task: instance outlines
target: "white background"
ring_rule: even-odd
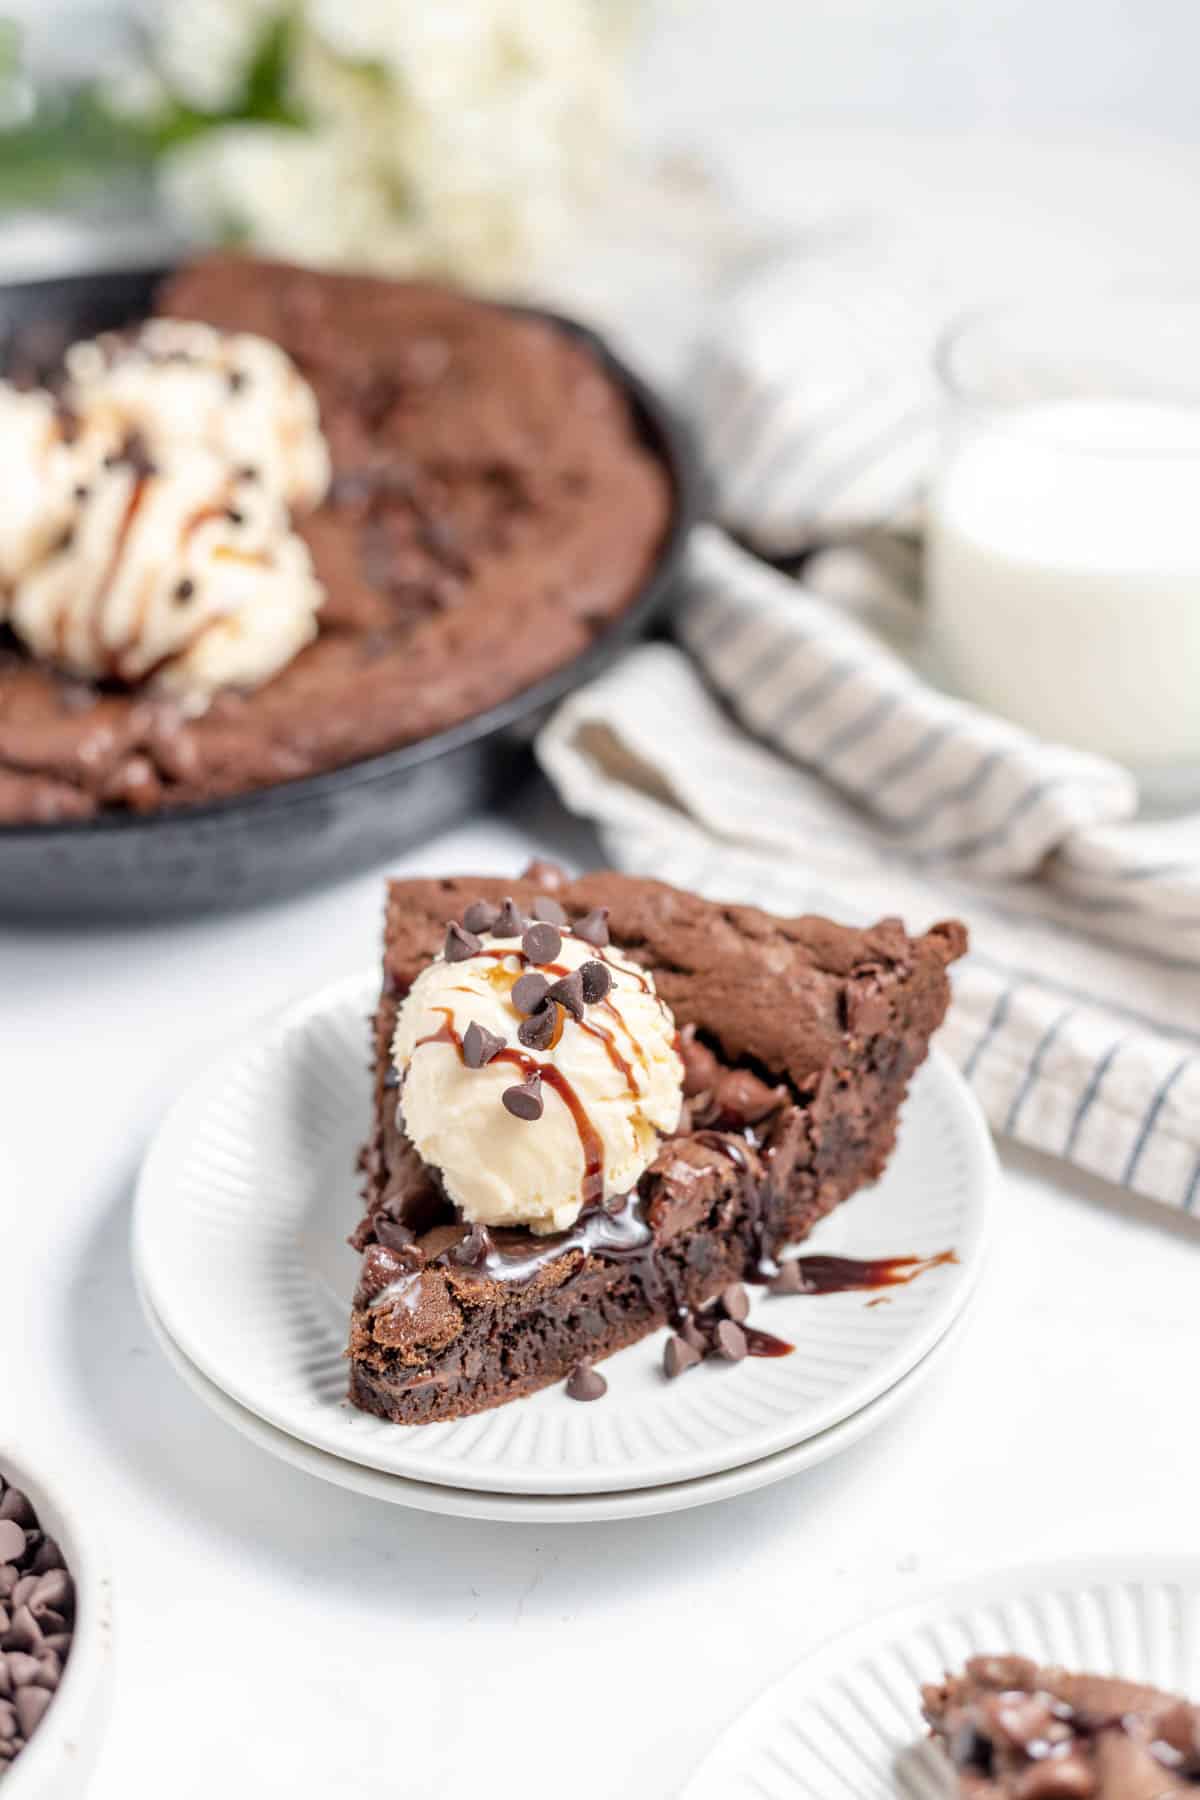
[[[235,919],[106,932],[0,927],[0,1423],[96,1513],[115,1562],[119,1682],[111,1733],[92,1791],[94,1799],[386,1795],[585,1800],[669,1795],[718,1730],[811,1645],[897,1600],[998,1564],[1080,1551],[1193,1549],[1200,1464],[1194,1420],[1200,1228],[1007,1150],[996,1246],[965,1335],[910,1409],[843,1459],[765,1492],[690,1514],[621,1525],[537,1529],[440,1520],[349,1496],[276,1463],[209,1416],[160,1358],[138,1314],[126,1259],[130,1187],[154,1121],[195,1063],[285,1000],[374,959],[381,903],[378,873],[317,896]],[[1192,4],[889,5],[702,1],[670,62],[651,63],[658,123],[714,109],[708,137],[742,194],[783,222],[879,208],[995,283],[1038,285],[1067,267],[1189,269],[1199,152],[1146,135],[1196,133]],[[552,810],[518,804],[508,818],[458,831],[405,864],[430,872],[513,869],[563,834]],[[786,61],[764,22],[796,31]],[[1118,117],[1143,128],[1135,139],[1112,135]],[[584,859],[595,851],[576,834],[567,851]]]

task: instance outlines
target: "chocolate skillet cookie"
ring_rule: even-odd
[[[1040,1668],[1027,1658],[1008,1656],[975,1656],[961,1673],[923,1690],[924,1715],[954,1767],[963,1800],[1180,1800],[1200,1794],[1200,1708],[1156,1689],[1112,1677],[1070,1673],[1058,1668]]]
[[[276,530],[270,551],[293,572],[295,627],[286,662],[274,640],[260,663],[212,671],[202,707],[163,690],[161,661],[120,640],[101,658],[79,658],[78,594],[86,587],[100,636],[129,613],[124,594],[112,595],[119,544],[84,568],[98,538],[89,523],[123,473],[104,463],[104,493],[87,476],[67,488],[84,512],[54,521],[50,575],[5,619],[4,520],[0,520],[0,823],[48,822],[201,803],[321,772],[436,734],[516,694],[570,661],[629,606],[653,568],[671,517],[669,474],[642,443],[626,396],[589,347],[558,326],[433,285],[309,271],[236,256],[212,255],[166,282],[139,376],[146,390],[180,375],[192,336],[217,327],[222,366],[229,402],[253,420],[272,345],[284,351],[314,399],[323,441],[311,460],[328,479],[284,486],[293,537]],[[244,491],[198,505],[170,528],[147,517],[145,475],[129,477],[128,517],[138,522],[125,589],[141,594],[149,562],[175,556],[196,519],[224,511],[216,570],[227,574],[264,509],[262,447],[246,427],[244,460],[229,465]],[[103,379],[124,400],[136,359],[119,337],[85,347],[81,404]],[[213,598],[212,582],[182,567],[162,596],[172,647]],[[64,426],[42,422],[9,390],[0,407],[0,442],[30,432],[53,461]],[[269,636],[283,574],[245,617]],[[169,323],[185,348],[153,350]],[[149,480],[165,493],[168,473],[153,460]],[[277,408],[281,436],[290,441],[298,426]]]
[[[670,1321],[676,1326],[673,1375],[704,1349],[736,1357],[745,1302],[737,1283],[778,1277],[777,1253],[884,1168],[893,1144],[900,1104],[950,998],[946,967],[965,950],[964,928],[947,922],[913,939],[894,918],[862,931],[814,917],[778,918],[752,907],[718,905],[654,881],[601,872],[571,881],[544,864],[518,883],[475,879],[397,881],[388,890],[383,990],[374,1022],[374,1128],[363,1158],[367,1210],[352,1242],[364,1253],[351,1330],[350,1398],[363,1409],[410,1425],[475,1413],[571,1375],[575,1398],[596,1396],[594,1362]],[[720,1294],[723,1309],[700,1342],[697,1309]]]

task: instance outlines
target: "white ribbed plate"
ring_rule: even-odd
[[[910,1402],[959,1340],[966,1324],[960,1323],[898,1384],[847,1420],[788,1449],[749,1464],[689,1481],[603,1493],[535,1495],[492,1492],[410,1480],[329,1454],[283,1432],[240,1405],[203,1375],[172,1340],[138,1283],[146,1319],[165,1356],[192,1391],[223,1420],[262,1449],[306,1473],[346,1489],[399,1506],[451,1516],[508,1523],[567,1524],[621,1520],[686,1510],[754,1491],[803,1472],[856,1445]]]
[[[826,1220],[805,1247],[864,1257],[957,1251],[961,1263],[932,1270],[873,1306],[863,1294],[758,1301],[752,1318],[797,1345],[791,1357],[703,1367],[673,1384],[661,1377],[661,1333],[607,1361],[608,1399],[585,1407],[567,1399],[560,1387],[466,1420],[403,1428],[356,1411],[345,1402],[347,1317],[358,1261],[343,1241],[360,1216],[355,1158],[368,1126],[367,1021],[378,979],[366,974],[326,989],[270,1024],[208,1071],[170,1110],[145,1161],[135,1207],[135,1255],[149,1299],[184,1354],[239,1403],[291,1435],[338,1456],[412,1479],[515,1493],[589,1493],[691,1479],[771,1454],[838,1423],[899,1381],[944,1333],[966,1300],[979,1266],[995,1156],[976,1104],[950,1064],[934,1056],[913,1087],[895,1156],[883,1180]]]
[[[680,1800],[951,1800],[957,1791],[945,1758],[927,1741],[920,1717],[919,1688],[978,1653],[1013,1652],[1082,1672],[1117,1674],[1194,1697],[1200,1694],[1200,1564],[1189,1557],[1075,1559],[1058,1565],[1001,1573],[882,1617],[816,1651],[764,1694],[719,1741],[687,1786]]]

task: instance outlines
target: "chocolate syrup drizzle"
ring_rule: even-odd
[[[584,1206],[597,1203],[602,1198],[604,1165],[603,1142],[574,1087],[562,1071],[552,1064],[544,1064],[522,1050],[507,1046],[491,1058],[493,1062],[510,1064],[520,1070],[523,1081],[539,1076],[544,1085],[556,1093],[570,1112],[579,1138],[584,1164],[581,1192]],[[466,1067],[462,1038],[453,1023],[453,1014],[450,1008],[434,1007],[443,1016],[443,1024],[437,1031],[417,1040],[414,1050],[431,1043],[451,1044]]]
[[[910,1255],[871,1259],[859,1259],[818,1254],[812,1254],[795,1259],[794,1266],[801,1272],[801,1294],[821,1295],[854,1291],[867,1291],[909,1284],[926,1271],[959,1262],[956,1251],[948,1250],[928,1257]]]

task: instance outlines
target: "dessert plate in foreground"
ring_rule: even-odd
[[[683,1800],[831,1800],[834,1795],[863,1800],[950,1800],[961,1791],[947,1757],[929,1740],[922,1714],[922,1686],[961,1670],[970,1658],[1014,1655],[1098,1676],[1118,1676],[1183,1696],[1200,1692],[1200,1561],[1096,1558],[1000,1574],[883,1616],[819,1649],[763,1695],[721,1739],[684,1790]],[[1089,1786],[1037,1786],[1039,1796],[1101,1793]],[[1162,1794],[1175,1793],[1164,1770]]]
[[[576,1406],[558,1386],[476,1416],[417,1427],[398,1426],[347,1405],[346,1331],[359,1260],[343,1240],[361,1210],[354,1164],[368,1127],[370,1100],[364,1068],[363,1022],[377,998],[378,977],[370,972],[324,990],[270,1024],[208,1071],[170,1111],[146,1160],[135,1206],[135,1258],[147,1297],[178,1348],[219,1389],[278,1429],[334,1456],[414,1480],[508,1493],[587,1494],[690,1480],[773,1454],[846,1420],[902,1379],[946,1332],[968,1298],[980,1265],[995,1164],[990,1139],[973,1098],[952,1066],[935,1052],[913,1082],[894,1155],[881,1181],[853,1197],[806,1238],[803,1251],[861,1258],[957,1256],[908,1284],[870,1295],[859,1292],[755,1298],[751,1320],[795,1346],[787,1357],[703,1366],[676,1383],[663,1377],[661,1332],[604,1361],[609,1392],[602,1405]]]

